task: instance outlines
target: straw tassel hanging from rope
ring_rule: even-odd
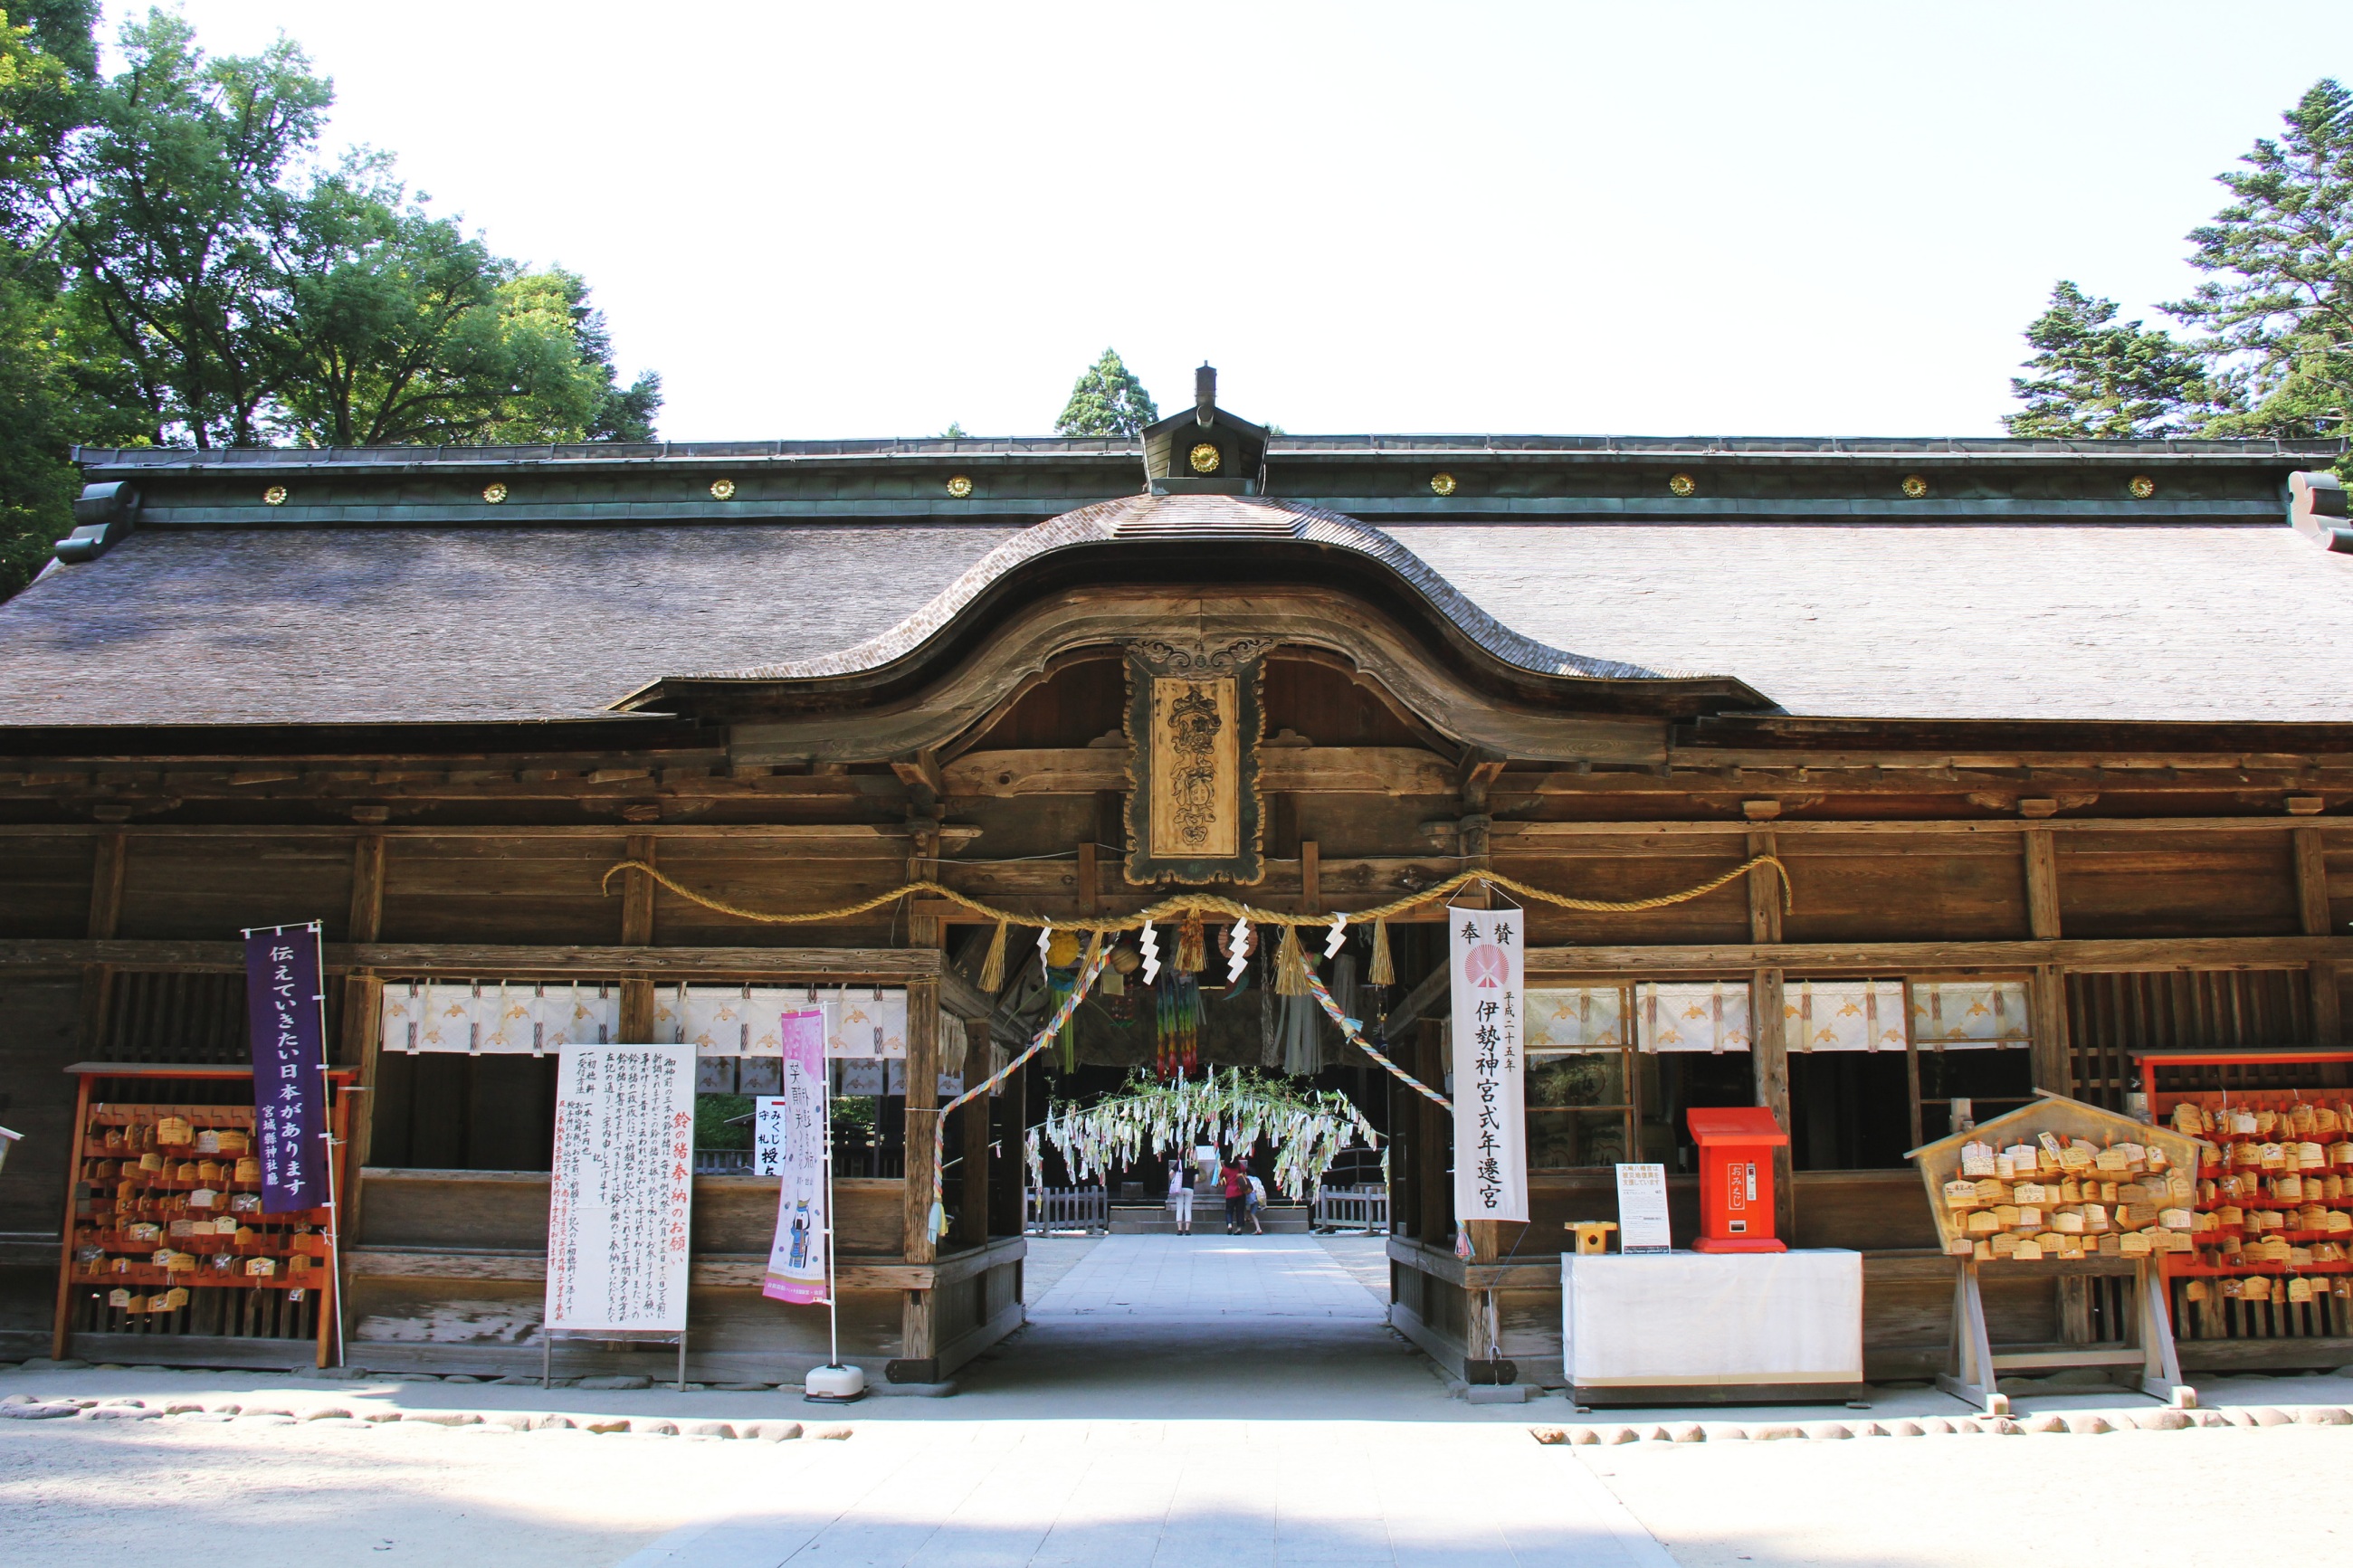
[[[1371,957],[1366,980],[1368,984],[1383,986],[1394,984],[1396,977],[1391,953],[1388,921],[1378,919],[1374,925]]]
[[[1008,942],[1008,921],[1000,919],[996,925],[978,981],[979,989],[993,997],[1002,989],[1005,982],[1005,965]]]

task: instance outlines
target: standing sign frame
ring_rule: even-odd
[[[552,1171],[546,1304],[542,1320],[543,1387],[551,1386],[553,1345],[559,1339],[676,1343],[676,1384],[684,1392],[690,1326],[688,1313],[691,1267],[689,1248],[692,1185],[691,1118],[695,1068],[692,1044],[627,1043],[567,1047],[562,1054],[558,1089],[556,1142]],[[643,1215],[621,1215],[628,1241],[654,1251],[653,1266],[665,1271],[664,1286],[676,1291],[676,1325],[635,1326],[624,1323],[564,1324],[558,1321],[558,1294],[569,1284],[572,1260],[559,1257],[559,1226],[569,1222],[575,1229],[582,1213],[601,1217],[609,1237],[617,1210],[596,1211],[573,1205],[566,1178],[579,1183],[581,1171],[567,1168],[567,1155],[584,1165],[587,1157],[566,1146],[566,1131],[584,1140],[597,1124],[595,1106],[601,1098],[607,1121],[616,1119],[607,1078],[592,1072],[590,1060],[607,1061],[627,1052],[667,1058],[670,1096],[669,1110],[655,1107],[649,1097],[618,1108],[659,1120],[660,1127],[638,1126],[634,1157],[659,1169],[667,1165],[670,1190],[662,1200],[669,1211],[648,1237]],[[607,1244],[607,1261],[617,1248]]]

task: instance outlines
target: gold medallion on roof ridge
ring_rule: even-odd
[[[509,494],[508,487],[503,482],[493,482],[484,487],[481,492],[483,501],[490,504],[502,503]]]
[[[736,487],[733,479],[722,478],[713,481],[709,488],[710,493],[716,500],[724,501],[730,500],[734,495]]]
[[[272,485],[263,491],[262,500],[266,505],[276,506],[283,504],[288,498],[288,489],[283,485]]]
[[[2151,477],[2145,475],[2137,475],[2130,479],[2127,486],[2128,492],[2134,499],[2147,500],[2155,495],[2157,488],[2156,482]]]
[[[1433,492],[1441,497],[1453,495],[1457,488],[1457,481],[1454,476],[1448,472],[1439,472],[1431,477],[1430,483]]]
[[[1673,475],[1667,483],[1672,494],[1678,497],[1688,497],[1696,492],[1696,482],[1693,476],[1685,472],[1680,472]]]
[[[1902,493],[1909,499],[1919,499],[1928,494],[1929,483],[1926,478],[1917,474],[1905,476],[1901,486]]]
[[[1188,464],[1196,474],[1206,475],[1214,474],[1220,468],[1221,458],[1219,449],[1213,445],[1206,442],[1195,445],[1188,454]]]
[[[959,474],[952,477],[946,482],[945,489],[948,495],[955,499],[966,499],[972,495],[975,487],[970,477]]]

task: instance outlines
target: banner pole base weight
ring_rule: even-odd
[[[852,1404],[867,1395],[865,1373],[860,1367],[846,1365],[827,1365],[811,1369],[805,1379],[805,1399],[810,1402]]]

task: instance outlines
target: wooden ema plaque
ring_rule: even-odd
[[[332,1202],[290,1213],[263,1214],[248,1068],[170,1067],[149,1064],[77,1064],[79,1088],[51,1355],[64,1359],[76,1334],[134,1334],[152,1339],[162,1354],[174,1337],[227,1337],[261,1341],[313,1340],[315,1364],[329,1365],[336,1300],[333,1242],[340,1216]],[[203,1103],[188,1100],[103,1101],[91,1097],[100,1079],[139,1080],[149,1092],[171,1081],[218,1080],[220,1091],[241,1093],[244,1103]],[[334,1184],[338,1193],[348,1103],[339,1092],[332,1111]],[[339,1071],[329,1076],[340,1089],[354,1075]]]
[[[1943,1248],[1956,1262],[1952,1363],[1937,1386],[1998,1415],[2008,1412],[2008,1399],[1997,1389],[2000,1374],[2088,1366],[2134,1371],[2140,1392],[2179,1404],[2195,1403],[2183,1382],[2156,1261],[2172,1247],[2189,1247],[2189,1227],[2161,1223],[2187,1208],[2174,1204],[2173,1177],[2196,1169],[2196,1141],[2110,1110],[2039,1090],[2037,1101],[1908,1152],[1919,1167]],[[2126,1337],[2116,1342],[1997,1351],[1990,1342],[1980,1282],[1982,1270],[2126,1276],[2132,1279]],[[2062,1230],[2068,1209],[2076,1224]]]

